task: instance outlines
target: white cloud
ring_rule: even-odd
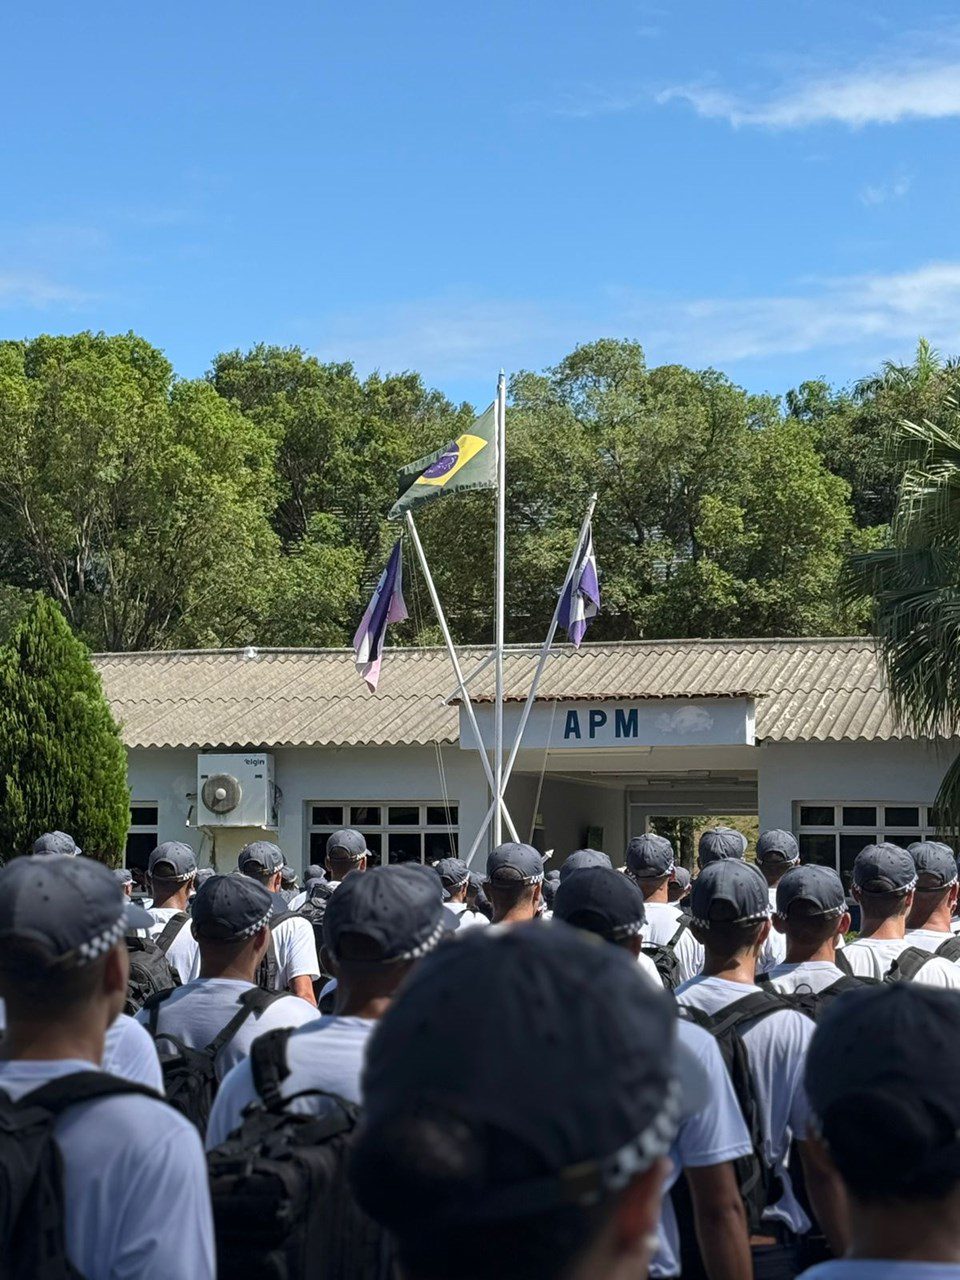
[[[0,268],[0,307],[9,308],[20,306],[40,309],[52,305],[77,306],[90,300],[90,296],[78,290],[41,276],[27,273],[5,272]]]
[[[907,271],[795,281],[780,293],[738,297],[663,298],[624,289],[609,290],[586,303],[454,298],[420,300],[331,317],[323,326],[323,338],[312,343],[322,359],[351,359],[361,371],[419,369],[428,381],[493,378],[498,368],[539,368],[557,361],[578,343],[605,336],[634,338],[643,343],[651,362],[679,361],[695,367],[726,367],[806,353],[845,353],[852,367],[876,359],[877,351],[896,358],[907,355],[921,333],[946,352],[960,351],[960,261],[933,262]]]
[[[911,56],[898,61],[884,61],[799,82],[768,95],[738,95],[698,84],[674,86],[656,95],[657,103],[685,102],[703,118],[724,120],[735,127],[756,126],[790,130],[830,122],[858,128],[870,124],[891,124],[906,120],[939,119],[960,116],[960,58],[936,59]]]
[[[901,176],[891,182],[864,186],[859,193],[862,204],[869,206],[875,206],[880,205],[903,198],[910,190],[912,183],[910,178]]]

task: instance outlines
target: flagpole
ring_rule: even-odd
[[[576,569],[578,558],[598,500],[598,494],[594,493],[591,497],[572,553],[567,572],[540,655],[531,686],[526,699],[511,752],[502,775],[502,787],[507,788],[521,745],[526,726],[533,708],[539,684],[547,662],[558,625],[560,609],[567,588]],[[475,844],[470,852],[471,856],[493,817],[493,805],[491,805]]]
[[[506,384],[505,373],[501,368],[497,389],[497,485],[495,620],[495,737],[493,843],[496,848],[502,841],[501,809],[505,784],[503,774],[504,641],[505,619],[505,508]]]
[[[421,567],[427,587],[448,651],[460,691],[463,706],[475,740],[488,785],[496,796],[500,794],[495,791],[495,781],[486,753],[482,737],[460,664],[415,523],[412,513],[408,508],[405,514],[405,521]],[[500,803],[503,817],[513,839],[520,840],[504,800],[501,794]]]

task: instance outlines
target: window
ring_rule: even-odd
[[[840,874],[849,891],[853,861],[866,844],[885,841],[905,848],[917,840],[936,838],[936,815],[931,805],[883,805],[852,802],[834,804],[803,801],[794,806],[798,817],[798,840],[803,861],[833,866]]]
[[[445,856],[456,856],[458,851],[458,805],[445,806],[442,801],[431,800],[426,802],[338,803],[314,802],[309,805],[309,863],[323,863],[327,838],[336,829],[352,826],[364,835],[368,849],[380,863],[431,862]]]
[[[139,870],[145,872],[149,855],[158,843],[158,804],[148,802],[136,801],[131,804],[130,819],[125,855],[125,865],[132,870]]]

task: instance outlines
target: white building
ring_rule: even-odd
[[[930,807],[955,745],[909,738],[895,723],[871,641],[863,639],[645,641],[559,649],[550,659],[507,797],[519,834],[562,857],[582,845],[600,846],[620,862],[626,841],[656,815],[758,814],[761,825],[797,831],[805,856],[847,870],[860,847],[882,836],[903,844],[935,829]],[[239,846],[270,828],[294,867],[321,860],[326,834],[339,825],[357,825],[384,860],[468,852],[489,805],[488,792],[443,649],[389,649],[377,695],[371,695],[356,674],[351,651],[248,650],[103,655],[95,659],[128,749],[132,806],[129,860],[136,863],[160,840],[187,840],[208,863],[231,869]],[[511,739],[538,655],[534,648],[511,648],[506,657],[507,741]],[[198,798],[198,780],[209,768],[239,777],[244,800],[214,820]],[[486,738],[492,730],[492,669],[485,649],[460,654]],[[484,840],[474,865],[483,866]]]

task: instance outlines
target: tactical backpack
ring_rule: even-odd
[[[281,911],[270,918],[268,925],[269,931],[269,937],[268,950],[259,964],[255,980],[258,986],[269,992],[276,991],[279,972],[279,964],[274,941],[273,932],[277,925],[287,920],[300,917],[300,911]]]
[[[790,1007],[806,1015],[814,1022],[818,1022],[825,1011],[836,999],[848,992],[857,990],[875,984],[875,980],[862,978],[844,972],[838,979],[818,992],[803,988],[793,991],[785,992],[776,988],[768,974],[758,975],[756,981],[761,989],[774,991]]]
[[[219,1084],[216,1069],[216,1060],[221,1050],[227,1046],[250,1016],[257,1017],[284,993],[272,993],[253,987],[239,996],[237,1012],[207,1046],[200,1049],[189,1046],[180,1038],[159,1028],[159,1014],[165,1000],[172,994],[172,990],[163,991],[151,997],[143,1007],[150,1013],[147,1028],[155,1042],[163,1078],[166,1100],[196,1126],[201,1135],[205,1135],[210,1113]]]
[[[939,957],[953,963],[960,959],[960,937],[951,935],[933,952],[915,946],[905,949],[895,960],[885,976],[885,982],[914,980],[928,961],[935,957]]]
[[[689,925],[682,919],[677,930],[665,944],[642,943],[642,953],[653,961],[665,989],[673,992],[680,984],[679,959],[676,952],[676,946]]]
[[[125,939],[129,956],[129,977],[124,1012],[133,1017],[152,995],[178,988],[181,984],[179,976],[167,959],[167,951],[188,918],[185,912],[177,912],[167,923],[156,940],[130,933]]]
[[[162,1101],[152,1090],[99,1071],[85,1070],[56,1078],[13,1101],[0,1089],[0,1252],[4,1280],[84,1280],[66,1256],[61,1154],[54,1137],[54,1126],[59,1115],[73,1105],[121,1094],[139,1094]]]
[[[368,1280],[390,1280],[394,1276],[393,1251],[387,1236],[355,1203],[345,1175],[346,1159],[361,1112],[355,1104],[323,1090],[308,1090],[296,1096],[324,1097],[326,1104],[318,1115],[287,1112],[280,1088],[289,1071],[286,1056],[289,1028],[267,1033],[253,1043],[250,1058],[253,1082],[262,1103],[246,1108],[241,1125],[223,1144],[207,1153],[217,1250],[218,1273],[233,1280],[343,1280],[351,1276]]]
[[[760,1235],[769,1233],[769,1225],[763,1222],[763,1212],[780,1198],[783,1188],[775,1169],[767,1163],[764,1151],[764,1134],[759,1100],[742,1033],[744,1027],[791,1006],[774,990],[760,989],[711,1015],[693,1006],[683,1005],[678,1008],[679,1015],[709,1031],[714,1037],[729,1075],[751,1141],[752,1153],[732,1162],[746,1213],[748,1235]],[[697,1242],[692,1201],[686,1179],[681,1176],[671,1193],[679,1227],[684,1280],[695,1280],[706,1275]]]

